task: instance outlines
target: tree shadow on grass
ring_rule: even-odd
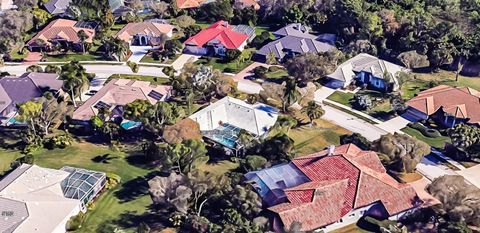
[[[119,157],[117,156],[111,156],[111,155],[107,153],[107,154],[95,156],[95,157],[91,159],[92,161],[96,163],[100,163],[109,164],[111,160],[116,159]]]
[[[157,166],[154,161],[152,161],[142,153],[132,153],[126,157],[126,160],[130,165],[145,169],[153,169]]]
[[[163,228],[170,225],[169,220],[169,214],[164,212],[161,213],[157,212],[147,211],[143,213],[139,213],[132,211],[128,211],[120,215],[118,219],[114,220],[112,223],[122,228],[135,228],[139,226],[141,222],[145,223],[151,227],[152,229],[156,229]]]
[[[147,174],[148,175],[138,177],[121,184],[121,188],[113,194],[120,200],[121,204],[122,203],[131,201],[148,194],[148,188],[149,190],[148,181],[156,176],[161,175],[166,175],[158,171],[153,171]]]

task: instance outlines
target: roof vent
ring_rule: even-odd
[[[331,145],[329,146],[328,147],[328,156],[332,156],[334,153],[335,149],[335,145]]]

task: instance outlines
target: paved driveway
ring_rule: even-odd
[[[418,171],[424,175],[427,179],[432,180],[438,177],[445,175],[456,175],[457,173],[449,168],[445,166],[437,159],[434,156],[430,155],[426,155],[422,160],[416,167]]]
[[[194,62],[200,58],[200,56],[196,55],[186,54],[182,54],[172,63],[172,67],[177,71],[181,70],[186,63],[190,62]]]
[[[358,133],[362,135],[369,140],[372,141],[379,139],[383,135],[389,133],[374,125],[356,117],[342,111],[329,106],[323,105],[324,110],[325,108],[325,113],[322,117],[323,119],[328,120],[350,131]]]
[[[480,188],[480,165],[475,165],[477,166],[472,167],[459,171],[457,171],[458,174],[463,176],[464,178],[477,187]]]
[[[154,49],[154,47],[150,46],[130,46],[130,51],[131,49],[132,54],[129,58],[128,61],[134,62],[138,63],[148,52],[150,50]]]
[[[410,123],[410,121],[401,116],[397,116],[399,117],[396,117],[387,121],[378,124],[378,128],[379,127],[386,131],[391,133],[400,132],[400,128],[401,129],[407,126],[408,123]]]

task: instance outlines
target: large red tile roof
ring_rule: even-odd
[[[302,157],[296,158],[292,161],[311,181],[295,187],[284,190],[289,201],[269,208],[273,212],[277,213],[286,229],[294,222],[301,222],[302,230],[313,230],[337,221],[353,209],[359,208],[380,201],[390,215],[395,214],[414,207],[414,201],[418,198],[415,190],[409,185],[399,183],[387,174],[376,153],[371,151],[363,151],[353,144],[338,146],[332,154],[328,156],[328,151],[323,151]]]
[[[447,113],[459,118],[469,118],[469,123],[480,123],[480,94],[476,90],[466,87],[452,87],[445,85],[442,85],[420,92],[417,96],[413,98],[406,103],[407,105],[420,111],[428,115],[431,115],[441,108]]]
[[[224,45],[228,49],[239,49],[242,44],[248,39],[248,35],[239,32],[233,31],[233,27],[227,23],[229,22],[223,21],[218,21],[207,28],[200,31],[200,32],[186,40],[185,43],[187,45],[191,45],[201,47],[210,41],[214,40],[218,40],[218,42]]]
[[[176,0],[176,4],[178,8],[182,9],[195,8],[200,6],[208,0]]]
[[[63,39],[70,42],[76,43],[80,42],[80,38],[79,38],[77,33],[83,30],[88,37],[85,41],[91,43],[95,34],[95,30],[91,29],[83,28],[76,27],[75,25],[78,21],[63,19],[57,19],[48,24],[45,28],[35,35],[27,44],[31,45],[35,43],[37,39],[41,39],[46,43],[53,39]]]

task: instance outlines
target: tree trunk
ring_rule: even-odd
[[[75,98],[73,89],[71,89],[71,97],[74,107],[77,108],[76,101],[75,103]]]

